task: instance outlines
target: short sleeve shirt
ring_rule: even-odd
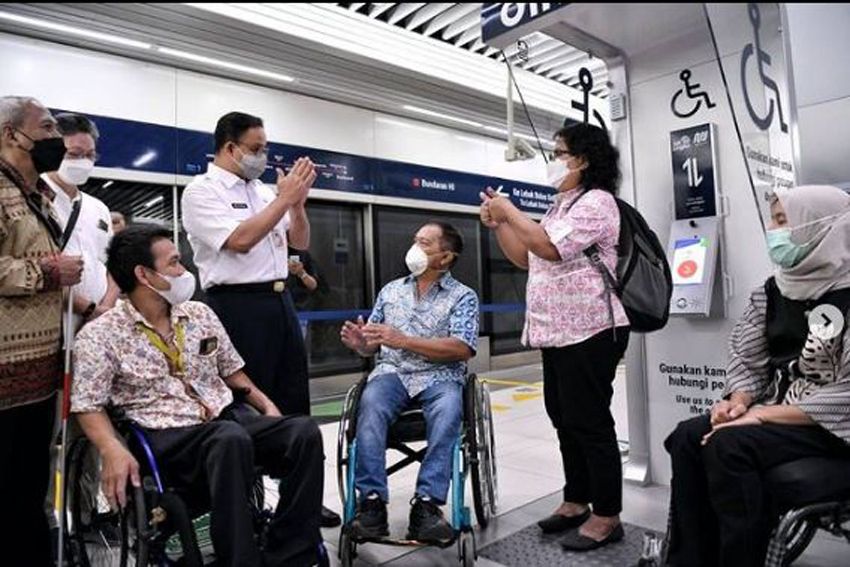
[[[182,221],[194,254],[194,261],[198,268],[202,288],[206,290],[215,285],[265,282],[284,279],[288,277],[287,252],[287,231],[291,222],[288,211],[271,232],[245,254],[223,248],[229,237],[241,223],[257,215],[276,198],[274,191],[259,180],[247,181],[211,162],[206,173],[198,176],[186,187],[181,200]]]
[[[556,196],[555,201],[540,223],[560,255],[560,260],[554,261],[545,260],[529,252],[529,272],[526,297],[526,320],[522,338],[523,344],[536,348],[561,347],[579,343],[611,327],[628,325],[628,319],[619,299],[612,292],[610,297],[613,310],[612,322],[604,278],[584,254],[584,250],[595,244],[599,247],[601,258],[611,274],[616,274],[617,251],[620,223],[619,211],[613,196],[604,190],[590,190],[577,201],[582,189],[578,188]]]
[[[422,297],[417,299],[416,279],[411,275],[389,283],[381,290],[369,319],[370,323],[385,324],[396,328],[408,335],[425,338],[456,338],[468,346],[472,351],[476,352],[479,327],[479,300],[476,292],[454,279],[450,274],[446,272]],[[389,373],[396,373],[412,398],[434,384],[450,380],[463,383],[466,373],[466,363],[461,361],[446,363],[431,362],[424,357],[409,351],[382,346],[370,378]]]
[[[172,326],[181,323],[185,330],[184,350],[185,376],[173,375],[165,355],[152,344],[142,327],[153,328],[129,301],[119,300],[117,306],[85,326],[76,337],[74,347],[74,377],[71,390],[71,412],[78,413],[97,411],[110,404],[123,410],[129,418],[150,429],[161,429],[197,425],[214,418],[233,401],[232,392],[223,380],[243,368],[244,362],[235,349],[217,316],[204,304],[190,301],[172,308]]]
[[[46,173],[42,178],[55,192],[53,206],[61,228],[65,230],[75,201],[80,200],[80,212],[74,228],[64,249],[65,254],[82,256],[84,264],[81,282],[74,287],[75,294],[80,294],[98,304],[107,293],[108,281],[106,265],[107,249],[113,233],[110,213],[108,208],[102,201],[81,191],[76,200],[71,199],[64,190],[53,182]],[[77,325],[83,321],[81,315],[75,315]]]

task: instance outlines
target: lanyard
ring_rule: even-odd
[[[175,323],[175,334],[174,347],[167,345],[156,332],[146,326],[142,325],[140,327],[147,337],[151,344],[165,356],[169,364],[169,368],[171,373],[176,376],[184,376],[186,368],[183,353],[185,341],[185,330],[181,322]]]

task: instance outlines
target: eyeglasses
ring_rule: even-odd
[[[93,162],[97,162],[100,156],[97,152],[93,151],[84,153],[72,152],[68,151],[70,152],[66,152],[65,157],[72,159],[89,159],[93,161]]]
[[[563,155],[567,158],[575,157],[566,150],[557,149],[553,149],[549,154],[549,160],[561,159]]]

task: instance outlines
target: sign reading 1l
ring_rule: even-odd
[[[483,42],[488,42],[517,27],[522,24],[529,22],[554,10],[566,6],[570,3],[484,3],[481,13],[482,33]]]
[[[680,220],[712,216],[716,216],[716,187],[713,139],[713,129],[710,123],[671,132],[671,153],[674,185],[675,219]]]

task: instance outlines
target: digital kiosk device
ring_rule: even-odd
[[[715,285],[720,278],[719,261],[719,250],[721,230],[721,218],[718,213],[719,205],[716,174],[716,158],[714,150],[714,126],[710,123],[671,132],[671,152],[673,172],[674,216],[668,246],[668,259],[671,267],[674,289],[671,299],[671,315],[709,317],[723,314],[723,294],[722,285]]]

